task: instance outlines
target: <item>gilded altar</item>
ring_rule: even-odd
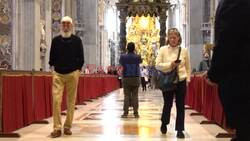
[[[135,42],[136,48],[137,53],[141,55],[143,60],[143,65],[154,65],[154,61],[156,57],[157,49],[161,46],[165,45],[166,31],[167,12],[170,7],[170,3],[169,0],[120,0],[116,5],[119,12],[120,26],[120,38],[119,45],[121,53],[125,53],[126,44],[129,42]]]
[[[128,19],[127,26],[127,42],[134,42],[136,46],[136,52],[142,57],[143,61],[143,65],[154,65],[155,63],[155,59],[157,54],[157,50],[159,49],[160,44],[159,40],[160,38],[159,34],[160,30],[158,24],[159,26],[159,24],[156,17],[152,17],[148,16],[146,17],[142,16],[142,17],[137,16],[135,17],[131,17]]]

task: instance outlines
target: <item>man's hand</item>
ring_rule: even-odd
[[[217,84],[213,82],[209,79],[207,75],[207,71],[202,74],[202,75],[205,79],[208,84],[212,86],[216,86]]]
[[[50,66],[49,68],[52,73],[54,70],[54,66]]]

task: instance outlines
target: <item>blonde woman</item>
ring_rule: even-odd
[[[180,56],[179,60],[176,60],[177,58],[180,47],[182,40],[181,36],[179,32],[176,28],[172,28],[168,30],[167,37],[167,44],[166,46],[162,46],[159,51],[156,60],[156,65],[158,69],[164,72],[168,72],[177,67],[178,74],[179,80],[176,86],[177,86],[175,90],[171,91],[162,92],[163,94],[164,103],[162,115],[161,119],[162,123],[160,128],[162,133],[162,134],[166,134],[167,130],[167,126],[170,122],[170,115],[174,97],[176,98],[176,106],[177,110],[176,123],[175,130],[177,130],[177,138],[185,138],[185,136],[183,132],[184,130],[185,109],[184,105],[186,92],[186,88],[187,84],[190,80],[191,69],[190,64],[190,60],[187,49],[185,48],[181,48]]]

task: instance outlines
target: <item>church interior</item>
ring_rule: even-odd
[[[217,87],[208,85],[203,76],[204,70],[199,69],[205,54],[209,55],[209,61],[213,53],[214,41],[214,21],[215,13],[219,0],[0,0],[0,121],[0,141],[26,141],[30,140],[43,141],[53,140],[82,141],[171,141],[183,140],[188,141],[229,141],[234,135],[234,131],[226,127],[224,113],[218,97]],[[135,45],[135,51],[142,59],[141,67],[145,66],[149,68],[155,67],[158,52],[166,42],[167,30],[174,27],[178,29],[182,37],[181,47],[187,49],[190,56],[191,67],[192,71],[191,80],[187,87],[187,92],[185,102],[185,139],[176,138],[175,126],[176,110],[175,103],[172,110],[167,134],[163,135],[160,130],[161,122],[161,111],[164,103],[162,97],[161,91],[154,86],[152,77],[148,73],[147,91],[143,91],[140,85],[138,94],[140,119],[134,118],[132,114],[132,107],[130,107],[128,118],[122,118],[124,93],[121,82],[119,58],[122,54],[126,54],[126,44],[132,41]],[[56,139],[51,138],[50,134],[53,129],[52,91],[53,81],[53,73],[49,64],[53,37],[61,36],[61,19],[66,16],[72,17],[73,34],[80,38],[83,48],[84,63],[81,70],[77,88],[76,104],[72,127],[73,134],[69,136],[64,135]],[[66,120],[67,110],[67,96],[64,90],[61,108],[62,121]]]

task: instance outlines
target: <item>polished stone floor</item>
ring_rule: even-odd
[[[174,129],[176,113],[175,105],[173,107],[171,117],[171,123],[168,127],[168,132],[166,135],[162,135],[159,129],[161,124],[160,119],[163,102],[160,91],[154,90],[149,90],[146,92],[139,91],[139,110],[140,118],[138,119],[134,118],[132,108],[129,117],[125,119],[121,119],[120,117],[123,112],[122,108],[123,104],[123,94],[122,89],[115,91],[104,97],[92,101],[94,102],[85,102],[88,104],[86,105],[77,106],[75,113],[74,123],[72,128],[73,134],[72,136],[67,136],[63,135],[61,138],[51,139],[49,135],[52,130],[52,118],[47,119],[50,124],[34,124],[16,131],[16,132],[21,134],[21,138],[16,139],[0,138],[0,140],[9,141],[47,141],[51,140],[74,141],[175,141],[179,140],[192,141],[229,141],[229,138],[219,139],[214,137],[219,133],[224,133],[224,130],[216,125],[204,125],[198,124],[206,118],[200,116],[190,116],[191,113],[196,111],[186,110],[185,129],[185,139],[177,139]]]

